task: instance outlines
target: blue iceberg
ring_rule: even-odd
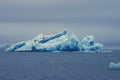
[[[5,50],[8,51],[46,51],[50,52],[57,51],[97,51],[97,52],[102,50],[103,45],[99,43],[97,43],[94,41],[94,37],[92,36],[87,36],[84,38],[82,39],[84,40],[80,41],[79,40],[75,34],[68,34],[66,30],[62,31],[61,33],[50,35],[46,35],[40,34],[36,37],[31,40],[27,41],[20,42],[16,44],[13,45],[7,49]]]

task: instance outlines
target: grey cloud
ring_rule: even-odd
[[[3,0],[5,1],[0,1],[0,11],[1,9],[0,17],[0,21],[3,22],[68,22],[77,22],[84,21],[84,20],[89,22],[90,21],[96,21],[101,22],[99,21],[105,20],[103,21],[111,20],[111,22],[116,20],[116,21],[120,19],[119,12],[120,14],[119,8],[119,4],[118,4],[120,1],[114,0],[102,0],[98,1],[94,0],[74,0],[76,1],[68,0],[18,0],[9,0],[7,1]]]

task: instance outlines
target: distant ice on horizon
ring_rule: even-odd
[[[25,41],[20,42],[11,46],[7,49],[5,50],[8,51],[46,51],[44,52],[48,51],[46,52],[61,51],[94,51],[98,52],[102,50],[103,44],[102,44],[95,42],[94,37],[92,36],[87,36],[80,41],[79,40],[75,34],[67,34],[69,33],[66,30],[62,31],[63,32],[57,34],[47,35],[40,34],[36,37],[31,40]]]

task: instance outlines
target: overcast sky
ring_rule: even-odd
[[[93,35],[97,38],[96,39],[104,43],[111,43],[120,44],[120,34],[120,8],[120,0],[0,0],[0,43],[12,42],[16,41],[15,42],[22,40],[25,40],[33,38],[35,36],[40,33],[48,34],[51,33],[55,33],[59,32],[65,28],[66,29],[71,33],[75,33],[80,39],[87,35]],[[9,42],[8,40],[9,38]]]

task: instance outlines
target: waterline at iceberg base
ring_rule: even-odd
[[[40,34],[36,37],[31,40],[20,42],[11,46],[7,49],[5,50],[8,51],[12,51],[10,52],[19,51],[43,51],[47,52],[62,51],[91,51],[100,52],[102,50],[103,44],[98,43],[95,41],[93,36],[87,36],[80,41],[75,34],[67,34],[69,33],[65,30],[60,33],[51,35],[46,35]]]

